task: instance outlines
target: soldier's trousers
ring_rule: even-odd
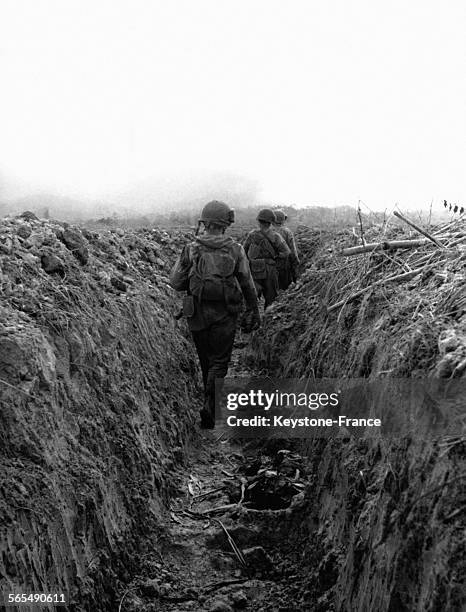
[[[259,279],[254,279],[255,284],[258,297],[264,296],[264,305],[266,309],[276,298],[278,293],[279,288],[278,283],[278,276],[277,271],[275,266],[267,266],[267,278],[258,280]]]
[[[279,289],[286,290],[292,281],[292,274],[291,263],[289,257],[284,261],[279,263],[277,268],[278,276],[278,281]]]
[[[205,402],[204,407],[210,411],[212,417],[215,417],[215,380],[224,378],[227,373],[233,347],[235,337],[237,320],[237,315],[226,315],[224,318],[204,329],[197,331],[191,331],[200,362],[204,384]]]

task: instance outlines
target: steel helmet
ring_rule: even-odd
[[[287,219],[287,215],[281,210],[276,210],[275,212],[276,222],[277,224],[281,224]]]
[[[276,219],[275,213],[270,209],[264,209],[260,210],[257,216],[257,220],[260,221],[271,223],[275,223]]]
[[[226,227],[235,221],[234,214],[234,210],[229,207],[225,202],[214,200],[206,204],[202,210],[200,220],[206,225],[211,222],[223,225]]]

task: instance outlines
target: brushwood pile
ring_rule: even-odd
[[[282,376],[324,376],[329,378],[385,375],[405,377],[423,373],[442,377],[463,376],[466,369],[465,310],[466,230],[457,228],[450,239],[453,246],[441,249],[432,244],[413,250],[385,250],[348,257],[341,256],[342,247],[348,246],[349,236],[345,230],[337,234],[322,233],[303,228],[297,232],[297,241],[306,263],[298,283],[269,309],[262,332],[253,338],[254,357],[260,368]],[[409,238],[408,233],[396,227],[389,238]],[[378,230],[373,230],[373,238],[377,238]],[[407,277],[396,280],[403,273]],[[380,241],[389,239],[385,234]],[[440,235],[446,231],[438,229]]]
[[[9,585],[21,584],[31,592],[44,592],[47,587],[68,593],[80,610],[110,609],[114,603],[115,584],[122,581],[135,563],[140,540],[150,529],[156,534],[163,505],[167,499],[195,419],[198,392],[195,361],[191,345],[175,327],[172,316],[177,303],[167,282],[167,272],[186,239],[184,233],[153,230],[96,232],[52,221],[39,220],[30,212],[0,221],[0,563],[0,574]]]
[[[430,440],[417,436],[320,439],[299,442],[297,449],[309,457],[312,467],[307,471],[312,484],[306,488],[304,508],[294,520],[283,543],[283,556],[301,567],[290,588],[289,598],[301,602],[302,608],[322,612],[333,610],[361,610],[437,612],[441,610],[458,611],[464,609],[464,513],[466,474],[465,385],[449,409],[456,410],[457,426],[455,435]],[[300,227],[295,235],[305,263],[299,281],[267,311],[261,331],[255,333],[244,359],[246,366],[255,364],[259,375],[284,378],[315,377],[334,379],[364,378],[370,381],[397,378],[429,378],[446,385],[466,380],[466,229],[461,220],[430,230],[439,245],[429,240],[416,248],[392,249],[387,246],[344,257],[343,250],[361,244],[349,230],[331,234]],[[388,230],[376,226],[366,232],[365,241],[372,244],[418,239],[419,235],[398,225]]]

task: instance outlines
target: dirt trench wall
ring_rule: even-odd
[[[299,534],[301,565],[307,568],[308,585],[313,595],[312,604],[315,610],[411,612],[461,611],[464,605],[464,553],[461,506],[464,502],[464,481],[455,479],[465,468],[464,453],[457,449],[442,457],[443,448],[429,444],[413,444],[405,440],[390,443],[368,440],[358,444],[338,441],[309,443],[305,449],[313,464],[314,483],[306,493],[305,511],[300,523],[294,526],[295,533]]]
[[[306,492],[305,505],[286,526],[287,537],[278,540],[294,554],[301,571],[295,582],[307,597],[307,609],[319,612],[441,612],[460,612],[465,604],[464,510],[466,498],[466,447],[459,420],[457,437],[437,441],[403,438],[396,440],[377,438],[364,439],[312,440],[298,443],[300,450],[310,458],[313,483]],[[415,280],[411,286],[381,288],[346,306],[343,310],[328,314],[324,306],[346,296],[338,289],[352,280],[351,275],[338,279],[335,270],[338,261],[323,243],[296,287],[286,294],[267,312],[262,329],[255,334],[246,362],[257,366],[262,375],[287,378],[316,376],[333,378],[399,376],[465,377],[466,320],[460,304],[464,302],[464,271],[461,281],[459,270],[446,268],[452,286],[439,285],[434,274]],[[464,413],[464,394],[455,406]],[[425,304],[420,306],[420,297],[425,298]]]
[[[34,220],[15,219],[3,223],[0,277],[3,301],[0,311],[0,572],[3,588],[21,587],[24,592],[45,592],[55,588],[70,595],[76,610],[114,610],[117,579],[123,578],[138,555],[138,537],[149,530],[157,533],[158,521],[174,479],[174,469],[183,459],[183,449],[193,423],[196,392],[193,350],[173,321],[174,296],[164,276],[177,247],[168,236],[107,233],[101,235]]]

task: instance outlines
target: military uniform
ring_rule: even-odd
[[[274,230],[281,235],[290,250],[290,254],[288,258],[281,260],[277,266],[279,288],[283,290],[288,288],[291,282],[296,281],[297,269],[299,265],[299,258],[293,232],[288,227],[278,224],[274,226]]]
[[[193,296],[193,311],[187,320],[199,357],[203,378],[205,398],[204,410],[208,412],[213,420],[215,413],[215,379],[226,377],[234,342],[238,316],[242,304],[230,304],[223,300],[208,300],[203,298],[201,292],[200,296]],[[257,294],[243,247],[231,238],[223,235],[204,235],[185,246],[170,274],[170,284],[177,291],[190,291],[190,285],[197,252],[219,250],[231,257],[234,261],[234,282],[237,286],[239,295],[244,297],[247,309],[256,313],[258,318]]]
[[[290,250],[282,237],[270,227],[267,229],[256,229],[251,231],[248,235],[244,243],[244,249],[249,260],[252,274],[259,298],[263,294],[266,308],[275,300],[279,288],[278,281],[277,262],[282,259],[286,259],[290,254]]]

